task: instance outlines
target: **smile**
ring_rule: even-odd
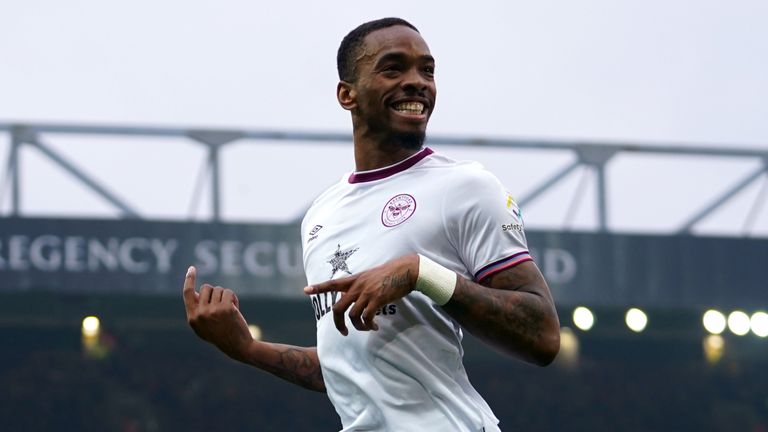
[[[424,114],[425,110],[425,105],[420,102],[401,102],[393,105],[393,109],[399,113],[407,115],[420,115]]]

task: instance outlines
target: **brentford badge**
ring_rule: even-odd
[[[384,226],[389,227],[394,227],[406,221],[412,216],[416,209],[416,202],[413,196],[406,194],[400,194],[390,199],[384,207],[382,211],[381,220]]]

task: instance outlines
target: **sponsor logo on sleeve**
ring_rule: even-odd
[[[524,229],[524,223],[522,217],[522,213],[514,199],[511,194],[507,191],[506,200],[506,207],[513,217],[513,221],[509,223],[502,223],[501,228],[503,232],[522,232]]]
[[[523,223],[523,219],[521,210],[519,209],[518,205],[512,196],[508,191],[507,193],[506,204],[506,208],[512,213],[521,224]]]
[[[510,223],[508,224],[502,224],[501,227],[503,232],[511,232],[513,231],[518,232],[522,232],[524,228],[523,224],[519,223]]]
[[[516,203],[513,197],[510,193],[507,193],[506,207],[509,209],[514,205],[516,206]]]

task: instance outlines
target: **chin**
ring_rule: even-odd
[[[396,131],[392,133],[391,142],[396,143],[400,149],[401,148],[416,150],[420,149],[424,143],[426,135],[425,131]]]

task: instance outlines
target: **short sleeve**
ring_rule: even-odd
[[[448,235],[457,250],[469,273],[473,275],[474,281],[480,281],[498,272],[532,259],[528,250],[525,234],[522,214],[512,195],[494,175],[484,169],[479,167],[467,171],[446,196],[444,204],[444,221]]]

